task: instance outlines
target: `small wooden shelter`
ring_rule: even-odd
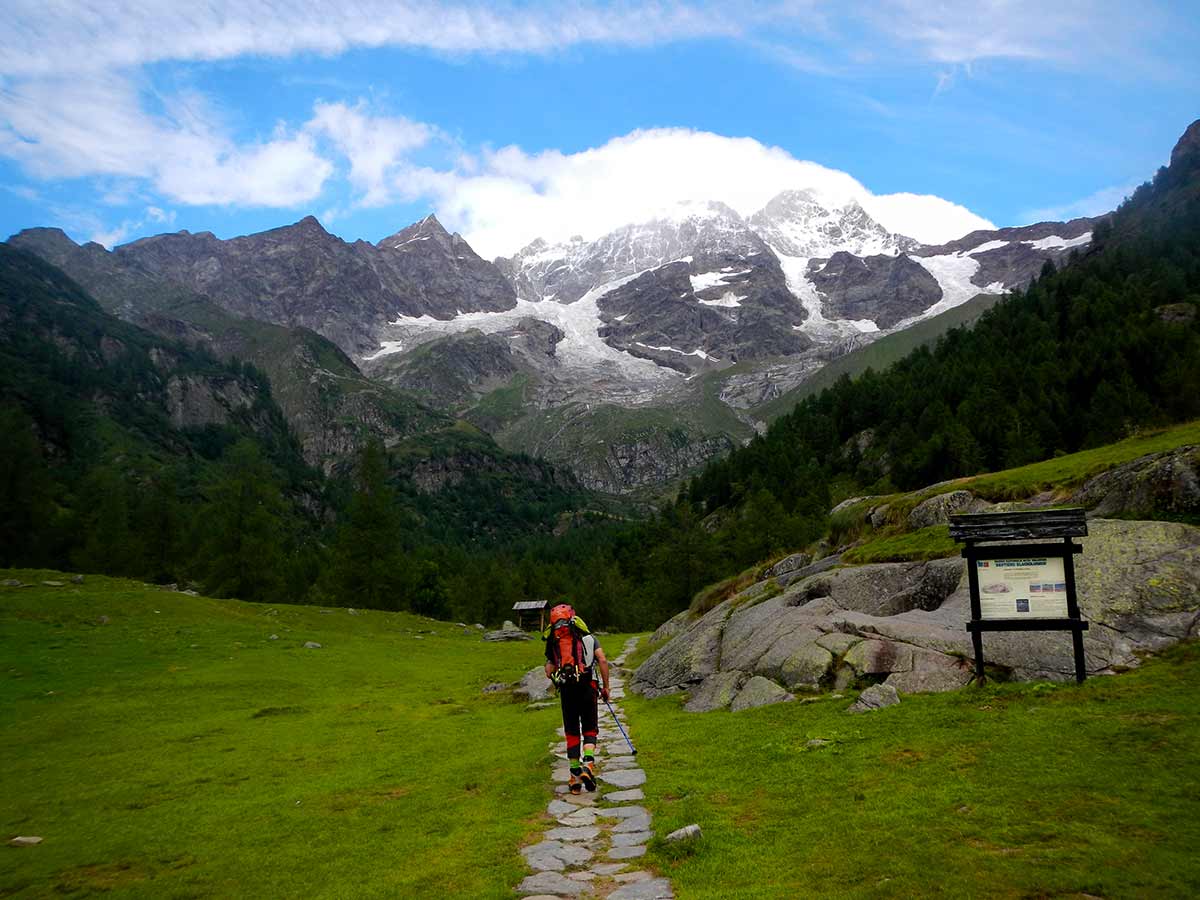
[[[545,624],[544,620],[546,608],[548,604],[546,600],[533,600],[529,601],[520,601],[514,604],[513,609],[517,614],[518,618],[517,625],[524,630],[524,624],[523,619],[525,614],[537,611],[539,615],[539,632],[544,630]]]

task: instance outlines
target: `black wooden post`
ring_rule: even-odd
[[[974,551],[974,541],[968,539],[962,552],[968,568],[968,578],[971,608],[971,623],[979,622],[982,618],[978,578],[978,568]],[[972,640],[975,662],[975,678],[981,684],[985,677],[982,632],[979,628],[971,629]]]

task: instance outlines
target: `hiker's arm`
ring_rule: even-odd
[[[609,682],[610,678],[608,661],[602,649],[597,647],[595,652],[596,662],[600,672],[602,680],[603,695],[606,700],[609,693]]]
[[[545,673],[547,678],[552,680],[554,675],[555,668],[551,661],[547,661],[544,668]]]

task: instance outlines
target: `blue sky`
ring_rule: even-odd
[[[9,0],[14,26],[0,34],[0,237],[32,225],[57,225],[79,240],[112,244],[182,228],[228,237],[289,223],[311,213],[342,238],[378,240],[432,211],[488,256],[511,252],[534,237],[594,236],[676,200],[720,199],[748,215],[780,189],[809,186],[836,203],[858,198],[884,224],[926,240],[950,239],[972,228],[1103,212],[1166,161],[1175,140],[1200,111],[1200,12],[1193,3],[1120,3],[1107,0],[834,3],[830,2],[428,4],[360,0],[351,12],[308,0],[92,3]]]

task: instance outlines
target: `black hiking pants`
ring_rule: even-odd
[[[566,681],[558,686],[568,753],[568,757],[573,761],[579,760],[581,751],[581,743],[595,743],[598,730],[597,694],[590,677],[572,681]]]

